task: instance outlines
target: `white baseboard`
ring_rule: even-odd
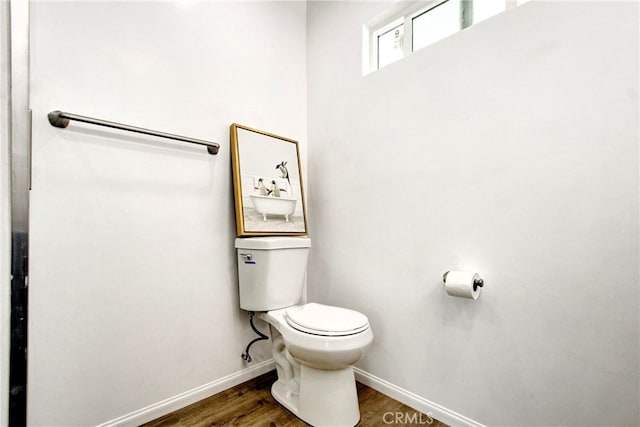
[[[354,366],[356,380],[414,409],[430,416],[440,421],[453,427],[484,427],[484,425],[428,400],[388,382]]]
[[[153,420],[230,388],[275,369],[275,364],[273,360],[269,359],[211,382],[135,411],[99,425],[98,427],[134,427]],[[356,380],[412,408],[453,427],[485,427],[484,425],[399,387],[358,368],[354,367]]]
[[[272,358],[268,360],[258,363],[248,368],[236,372],[204,385],[195,388],[146,407],[99,425],[98,427],[133,427],[153,420],[230,388],[275,369],[275,364]]]

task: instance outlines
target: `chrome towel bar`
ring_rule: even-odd
[[[60,128],[66,128],[71,120],[112,128],[175,140],[195,144],[206,146],[209,154],[214,155],[218,153],[220,145],[216,143],[178,135],[161,132],[133,126],[126,125],[108,121],[79,115],[55,110],[49,113],[48,118],[51,125]]]

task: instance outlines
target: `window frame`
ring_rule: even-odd
[[[370,47],[370,70],[372,71],[380,69],[379,62],[380,58],[379,53],[379,37],[400,26],[405,24],[404,16],[401,16],[394,19],[387,20],[384,24],[373,28],[375,29],[370,30],[370,41],[369,39]],[[406,55],[406,27],[404,27],[404,32],[403,37],[405,42],[403,48],[403,59]]]
[[[458,31],[461,31],[473,25],[473,0],[430,0],[416,3],[411,2],[411,5],[400,10],[396,9],[396,13],[391,13],[378,20],[377,24],[369,26],[364,26],[368,33],[368,38],[364,39],[368,46],[368,60],[363,63],[364,66],[368,65],[368,70],[363,70],[363,74],[367,74],[381,69],[390,64],[406,57],[416,51],[413,48],[413,20],[418,17],[440,6],[449,1],[460,1],[460,26]],[[403,53],[401,58],[379,67],[379,37],[385,33],[401,25],[403,26]],[[529,0],[505,0],[505,12]],[[424,46],[417,49],[421,50]]]
[[[403,47],[403,58],[407,56],[413,52],[413,19],[418,16],[431,10],[450,0],[430,0],[432,1],[422,2],[414,5],[388,17],[381,23],[370,28],[369,31],[370,38],[369,39],[370,52],[369,65],[370,72],[382,69],[379,66],[379,46],[378,41],[380,36],[397,27],[403,25],[404,34],[403,35],[404,40]]]

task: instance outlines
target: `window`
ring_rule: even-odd
[[[432,8],[422,12],[418,15],[412,18],[412,24],[413,34],[412,41],[413,51],[433,43],[457,32],[461,30],[462,25],[461,18],[461,2],[454,0],[447,0]]]
[[[386,29],[377,36],[377,68],[380,68],[401,58],[404,56],[404,24],[394,22],[395,26],[390,29]]]
[[[365,25],[365,55],[368,51],[369,60],[364,63],[364,74],[379,69],[404,57],[417,50],[441,40],[466,28],[502,12],[511,7],[521,4],[528,0],[430,0],[421,2],[408,9],[386,13],[381,19],[376,19],[373,25]]]

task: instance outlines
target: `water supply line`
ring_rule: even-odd
[[[250,347],[255,343],[259,341],[269,339],[269,337],[258,330],[255,325],[253,319],[256,312],[250,311],[249,314],[250,325],[253,330],[259,337],[252,340],[247,346],[245,352],[241,356],[244,361],[250,363],[252,359],[249,353]]]

